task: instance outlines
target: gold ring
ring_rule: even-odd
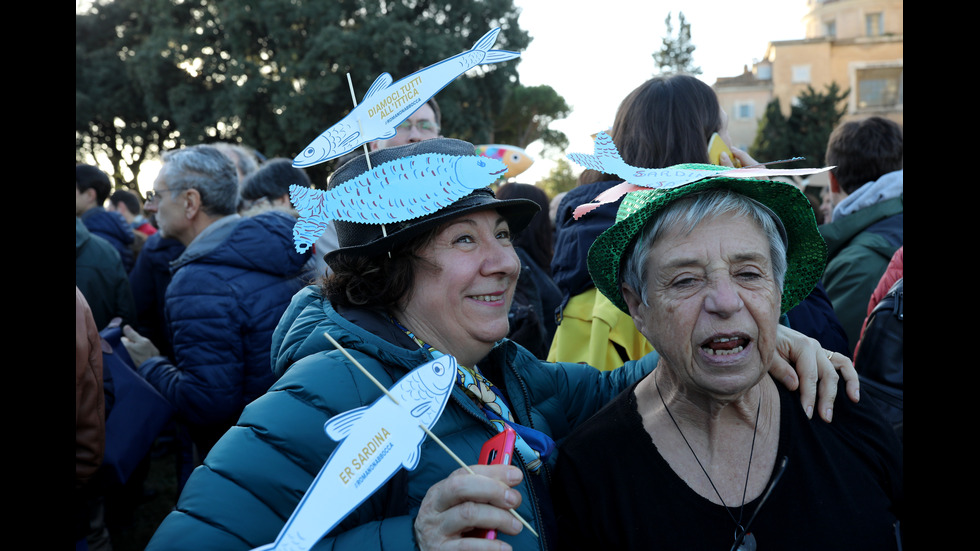
[[[828,360],[832,360],[832,358],[835,353],[836,352],[832,351],[825,350],[825,351],[827,354],[827,358]]]

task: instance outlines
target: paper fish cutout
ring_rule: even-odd
[[[757,178],[781,176],[808,175],[827,171],[834,167],[794,169],[772,169],[761,166],[756,167],[734,168],[720,171],[703,169],[683,169],[675,167],[656,169],[636,167],[627,164],[621,157],[611,137],[604,131],[598,133],[594,141],[594,155],[571,153],[566,156],[574,162],[585,168],[616,175],[626,181],[601,194],[591,203],[581,205],[572,212],[575,219],[606,203],[616,201],[626,193],[643,189],[671,188],[695,182],[710,177]]]
[[[507,165],[501,161],[484,157],[423,154],[401,158],[384,163],[335,188],[325,191],[294,185],[290,186],[290,200],[300,216],[293,229],[294,244],[297,252],[302,253],[315,243],[331,220],[376,224],[401,222],[427,215],[452,203],[477,189],[489,186],[507,171]]]
[[[325,425],[325,432],[332,439],[340,443],[330,456],[273,543],[254,550],[301,551],[308,550],[384,484],[401,468],[414,470],[419,462],[422,443],[427,435],[420,425],[430,429],[442,414],[456,377],[457,363],[452,356],[444,355],[411,371],[392,386],[388,391],[398,402],[384,395],[373,403],[332,417]]]
[[[339,122],[330,127],[308,145],[293,161],[293,167],[308,167],[336,158],[366,143],[395,136],[397,126],[411,115],[444,87],[468,70],[478,65],[502,62],[519,57],[519,52],[491,49],[501,28],[494,28],[478,40],[471,49],[420,70],[392,84],[392,76],[387,73],[381,74],[371,86],[360,104]]]
[[[533,164],[534,159],[527,154],[524,149],[515,146],[494,144],[483,144],[475,146],[477,154],[503,161],[508,167],[508,171],[502,176],[505,178],[515,177],[523,172]]]

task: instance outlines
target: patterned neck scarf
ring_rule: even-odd
[[[535,473],[539,471],[543,460],[548,458],[555,447],[554,441],[547,435],[530,427],[526,427],[517,423],[501,391],[480,373],[476,365],[472,368],[458,364],[456,383],[485,414],[490,422],[498,432],[502,432],[506,426],[510,426],[517,434],[515,448],[528,469]],[[393,316],[389,316],[391,321],[435,359],[444,354],[417,337],[409,330],[399,323]]]

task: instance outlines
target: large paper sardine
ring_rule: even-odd
[[[646,188],[672,188],[692,183],[710,177],[751,178],[762,178],[778,176],[804,176],[826,171],[833,167],[793,169],[770,169],[762,165],[724,170],[694,169],[676,167],[660,168],[643,168],[630,165],[623,160],[612,138],[603,130],[594,137],[594,154],[571,153],[567,155],[569,159],[585,168],[615,175],[623,179],[624,183],[610,188],[595,198],[594,202],[579,206],[572,212],[575,219],[603,204],[616,201],[626,193]]]
[[[394,83],[390,74],[382,73],[371,86],[360,103],[343,119],[326,130],[309,144],[293,161],[295,167],[307,167],[336,158],[366,143],[380,139],[388,139],[395,135],[396,127],[442,89],[468,70],[479,65],[502,62],[521,56],[518,52],[491,49],[501,28],[494,28],[478,40],[471,49],[420,70]]]
[[[455,156],[432,154],[421,154],[402,158],[384,163],[337,187],[324,191],[294,185],[290,187],[290,200],[300,216],[293,229],[294,242],[297,252],[303,253],[316,242],[331,220],[378,224],[406,221],[429,214],[469,194],[475,189],[489,186],[509,169],[501,160],[478,156]]]
[[[325,433],[340,444],[332,453],[273,543],[259,547],[254,551],[304,551],[309,549],[391,478],[401,467],[412,471],[419,463],[422,443],[426,436],[422,426],[428,429],[435,425],[445,407],[456,376],[456,361],[452,356],[446,355],[414,369],[388,390],[390,396],[382,396],[373,403],[332,417],[325,425]]]

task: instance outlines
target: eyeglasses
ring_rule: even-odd
[[[145,204],[153,203],[159,200],[161,196],[160,195],[161,193],[171,191],[179,192],[184,190],[174,190],[168,189],[152,190],[152,189],[145,192]]]
[[[414,122],[409,120],[405,120],[395,128],[399,132],[410,133],[413,127],[418,130],[419,134],[426,135],[436,135],[439,131],[439,126],[432,121],[428,120],[422,120]]]

